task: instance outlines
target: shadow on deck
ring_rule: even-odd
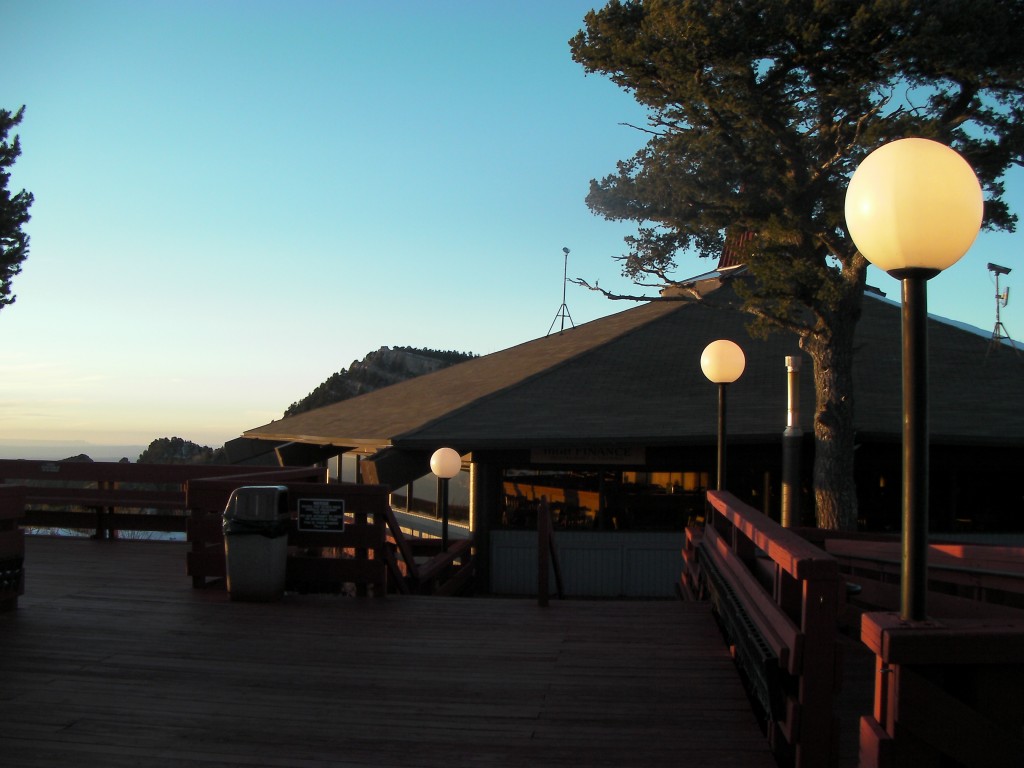
[[[184,568],[187,543],[71,540],[31,536],[26,542],[26,588],[17,610],[0,615],[0,754],[13,766],[368,766],[774,766],[708,604],[670,601],[560,601],[545,609],[530,600],[390,596],[384,600],[318,595],[287,595],[283,603],[231,603],[223,590],[193,590]]]

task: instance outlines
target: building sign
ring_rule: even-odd
[[[345,503],[343,499],[298,499],[298,530],[303,531],[328,532],[343,532],[345,525],[344,517]]]
[[[599,465],[646,465],[646,451],[645,447],[622,445],[609,445],[607,446],[558,447],[541,447],[531,449],[531,462],[541,464],[576,464]]]

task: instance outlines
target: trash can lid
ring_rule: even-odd
[[[252,520],[256,521],[263,520],[271,521],[290,514],[287,507],[288,493],[288,486],[278,485],[269,485],[265,486],[243,486],[232,491],[224,511],[224,519]]]

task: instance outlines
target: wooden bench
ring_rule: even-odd
[[[933,542],[928,547],[928,573],[930,613],[937,616],[954,617],[1010,615],[1024,608],[1024,547],[1002,546]],[[868,541],[835,537],[825,540],[825,549],[836,557],[842,571],[864,588],[863,603],[874,603],[875,610],[895,610],[899,605],[899,587],[901,576],[901,545],[899,541]]]

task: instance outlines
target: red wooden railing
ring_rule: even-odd
[[[860,720],[860,765],[864,768],[963,766],[1024,766],[1024,604],[1024,546],[933,541],[928,548],[928,621],[906,622],[899,619],[901,567],[900,537],[817,531],[800,531],[836,556],[842,575],[860,590],[849,602],[849,615],[859,614],[861,640],[875,655],[875,688],[872,714]]]
[[[18,483],[25,487],[24,527],[95,530],[94,536],[100,538],[117,536],[117,531],[186,532],[186,485],[191,480],[229,475],[258,473],[264,477],[290,476],[295,470],[270,467],[260,468],[225,465],[169,465],[102,462],[78,462],[22,460],[0,460],[0,484]],[[311,474],[308,468],[300,471],[307,477]],[[324,470],[316,470],[316,477],[321,477]]]
[[[410,537],[405,535],[390,507],[384,513],[389,535],[385,555],[392,578],[390,583],[399,593],[416,594],[454,595],[468,589],[473,576],[473,535],[450,542],[445,549],[440,538]]]
[[[682,587],[691,597],[711,597],[741,668],[763,673],[751,686],[762,694],[776,753],[782,764],[829,765],[832,715],[830,686],[836,677],[829,649],[835,636],[836,603],[843,607],[846,588],[858,589],[845,606],[847,616],[860,615],[861,640],[875,655],[875,688],[872,714],[860,720],[859,764],[861,768],[1024,766],[1024,547],[935,542],[929,546],[929,620],[904,622],[893,609],[899,605],[900,545],[897,537],[784,529],[727,494],[711,492],[708,527],[687,529]],[[778,669],[790,677],[779,682]]]
[[[969,768],[1018,768],[1024,764],[1024,643],[1024,620],[936,619],[924,622],[904,622],[894,613],[865,613],[862,623],[862,641],[876,654],[875,695],[872,715],[863,717],[860,724],[860,768],[937,768],[954,765]]]
[[[223,514],[230,492],[245,485],[287,485],[293,513],[299,493],[345,500],[349,519],[344,534],[299,532],[293,521],[289,542],[288,576],[291,586],[300,589],[354,583],[360,593],[372,585],[380,595],[389,587],[403,592],[454,594],[468,587],[473,574],[472,539],[459,539],[443,551],[439,539],[411,540],[404,535],[390,510],[388,489],[378,486],[327,483],[326,469],[313,467],[289,468],[218,465],[170,465],[19,460],[0,460],[0,506],[13,511],[0,514],[0,605],[12,607],[20,587],[23,552],[19,525],[29,528],[93,530],[95,538],[116,537],[119,531],[180,532],[188,534],[187,570],[197,588],[225,576]]]
[[[830,535],[824,545],[837,556],[842,570],[862,589],[855,602],[871,611],[861,617],[861,640],[875,655],[875,693],[872,714],[860,720],[860,759],[862,768],[894,768],[907,765],[923,768],[950,766],[1024,766],[1024,599],[1024,547],[936,541],[929,546],[929,620],[921,622],[902,621],[895,610],[899,605],[900,541],[866,541]]]
[[[836,757],[838,728],[833,711],[833,699],[838,685],[837,622],[840,587],[836,559],[726,492],[708,492],[709,517],[704,529],[687,528],[682,589],[692,597],[709,597],[741,671],[745,675],[765,717],[769,742],[780,764],[811,768],[831,765]]]
[[[225,558],[222,514],[231,491],[243,485],[279,484],[287,487],[289,510],[295,515],[300,497],[344,500],[346,513],[352,517],[342,533],[314,533],[297,531],[294,519],[289,534],[290,552],[287,565],[289,589],[321,590],[344,583],[354,583],[358,594],[366,594],[367,587],[373,586],[375,595],[382,596],[387,590],[420,594],[455,594],[467,586],[472,576],[472,538],[458,539],[443,550],[440,539],[407,537],[400,528],[390,507],[389,490],[386,486],[342,483],[324,484],[325,478],[311,477],[308,469],[266,476],[254,475],[194,480],[188,484],[189,536],[188,572],[197,588],[225,577]]]
[[[930,614],[950,618],[1021,617],[1024,610],[1024,546],[993,543],[962,542],[949,538],[930,542],[928,550],[928,605]],[[847,606],[849,616],[859,622],[861,613],[868,611],[896,611],[900,605],[901,571],[901,543],[899,534],[871,534],[801,528],[795,530],[803,537],[832,554],[837,559],[842,577],[859,588]]]

